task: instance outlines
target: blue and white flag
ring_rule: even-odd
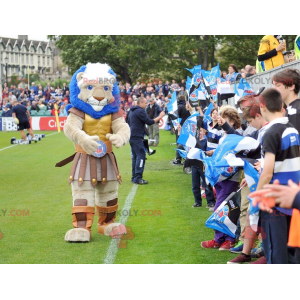
[[[189,99],[193,102],[200,100],[206,100],[206,98],[203,92],[201,87],[199,87],[199,88],[195,90],[189,95]]]
[[[182,126],[180,135],[177,141],[177,143],[193,148],[196,144],[196,140],[195,136],[197,128],[197,116],[201,115],[197,112],[192,115],[186,120]]]
[[[201,81],[201,65],[197,65],[199,66],[195,66],[191,69],[186,68],[186,70],[190,71],[193,74],[191,82],[191,85],[193,85],[193,84],[197,86]]]
[[[247,79],[241,78],[238,84],[238,86],[236,82],[235,81],[234,91],[236,95],[235,94],[235,99],[236,103],[240,98],[245,96],[254,94],[254,92],[250,85],[246,80]]]
[[[173,150],[179,151],[178,152],[183,159],[186,159],[187,157],[187,151],[180,149],[177,148]]]
[[[205,166],[205,175],[209,181],[211,185],[215,185],[217,182],[225,180],[230,177],[238,171],[238,166],[242,166],[243,164],[242,160],[237,160],[240,162],[232,164],[229,159],[235,159],[231,156],[244,150],[245,155],[251,150],[256,149],[259,145],[258,141],[250,137],[245,137],[233,134],[229,134],[224,140],[216,149],[211,157],[206,156],[202,150],[196,148],[191,150],[188,155],[188,158],[202,160]]]
[[[251,164],[246,160],[245,159],[244,171],[247,184],[250,190],[250,192],[254,192],[256,190],[260,175],[258,171],[254,168],[252,164]],[[251,215],[257,213],[259,210],[258,206],[254,207],[252,203],[253,200],[249,197],[246,198],[248,198],[250,203],[250,207],[249,214]]]
[[[186,90],[189,91],[191,87],[192,83],[192,78],[188,76],[187,75],[186,84]]]
[[[174,120],[172,120],[172,122],[173,126],[176,131],[178,129],[178,125],[179,125],[182,119],[183,118],[178,118]]]
[[[201,65],[197,65],[199,66],[194,66],[192,69],[184,68],[193,74],[197,72],[199,70],[201,70]]]
[[[217,100],[217,78],[219,78],[221,77],[219,65],[218,63],[217,66],[214,67],[209,71],[202,70],[201,72],[206,86],[210,88],[211,94],[214,100]]]
[[[237,224],[240,214],[240,209],[233,197],[235,193],[233,193],[228,196],[214,212],[208,219],[205,224],[206,227],[214,229],[222,232],[232,237],[233,238],[235,238],[235,233],[237,228]]]
[[[177,116],[178,111],[178,107],[177,100],[176,92],[175,91],[172,95],[172,97],[170,101],[167,105],[168,113],[173,115],[176,116]]]
[[[205,111],[203,117],[203,122],[207,123],[207,122],[211,123],[212,122],[211,115],[210,117],[211,112],[214,107],[214,106],[212,102],[210,104]]]

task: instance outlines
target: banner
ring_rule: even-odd
[[[31,126],[32,130],[41,131],[53,131],[57,130],[56,120],[55,117],[32,117],[31,120]],[[13,123],[13,118],[11,117],[7,118],[3,117],[5,118],[0,118],[1,119],[2,127],[2,131],[17,131],[17,125]],[[67,119],[67,117],[59,117],[60,128],[61,126],[62,130],[64,126]]]
[[[159,122],[159,129],[165,129],[166,125],[167,127],[168,120],[168,116],[165,115]]]

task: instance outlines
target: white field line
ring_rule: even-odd
[[[117,239],[112,239],[109,247],[107,253],[106,257],[104,261],[104,264],[113,264],[117,254],[118,250],[118,246]],[[123,207],[122,211],[126,211],[129,212],[131,208],[132,203],[136,193],[138,186],[137,184],[134,184],[132,188],[125,201],[124,207]],[[117,222],[124,224],[125,226],[129,214],[126,214],[124,217],[123,213],[119,221]]]
[[[19,144],[15,144],[1,149],[0,150],[1,151],[11,148],[12,147],[18,146],[17,145]],[[59,132],[56,132],[52,133],[48,135],[45,136],[47,137],[53,135],[58,133]]]

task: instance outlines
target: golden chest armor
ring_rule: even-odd
[[[112,116],[111,114],[103,116],[103,117],[99,119],[95,119],[90,116],[91,115],[85,114],[85,120],[83,126],[83,131],[89,135],[92,136],[97,135],[101,141],[108,141],[105,134],[112,133],[111,124],[112,126]]]
[[[93,136],[97,135],[101,141],[102,141],[106,144],[107,148],[107,152],[112,152],[112,145],[110,141],[106,138],[106,134],[111,133],[112,133],[112,115],[110,114],[106,115],[99,119],[95,119],[90,116],[91,115],[85,114],[85,119],[82,130],[90,136]],[[76,145],[76,152],[85,153],[85,151],[78,145]]]

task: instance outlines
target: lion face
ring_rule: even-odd
[[[109,104],[113,98],[112,92],[113,86],[116,80],[114,76],[110,74],[105,74],[105,78],[98,76],[93,72],[92,74],[88,72],[79,72],[76,77],[78,86],[80,89],[80,93],[78,94],[78,98],[83,101],[91,105],[95,111],[101,111],[105,105]]]

